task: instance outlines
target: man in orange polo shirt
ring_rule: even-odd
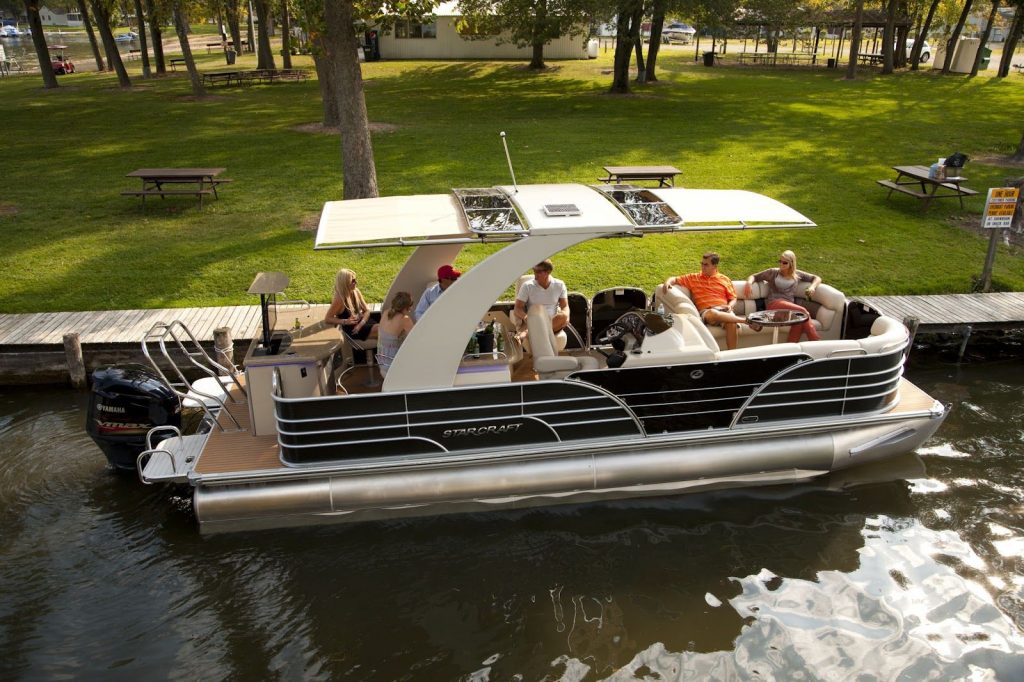
[[[737,315],[732,311],[737,298],[731,279],[718,272],[719,255],[715,252],[708,252],[703,254],[701,262],[701,271],[667,279],[663,286],[666,292],[673,285],[683,286],[690,290],[692,298],[703,322],[709,326],[723,326],[726,332],[727,349],[733,349],[737,346],[738,324],[746,322],[745,318]],[[760,325],[750,325],[756,331],[760,329]]]

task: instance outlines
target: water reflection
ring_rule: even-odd
[[[1024,568],[1022,564],[1024,476],[1015,460],[1021,456],[1021,366],[1002,364],[960,368],[936,364],[914,368],[912,379],[953,407],[943,429],[917,456],[800,485],[568,507],[206,537],[198,536],[186,502],[172,490],[142,486],[104,471],[102,456],[82,433],[85,397],[67,391],[0,391],[0,678],[160,674],[189,678],[235,676],[382,679],[568,680],[660,678],[851,678],[855,673],[888,678],[1024,677]]]

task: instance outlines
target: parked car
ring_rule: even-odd
[[[931,57],[931,47],[927,41],[923,42],[920,58],[920,63],[928,63]],[[914,39],[907,39],[906,44],[906,56],[908,60],[911,58],[913,48],[915,41]]]
[[[673,22],[662,28],[662,38],[663,42],[670,42],[689,43],[696,31],[693,27],[687,24],[678,22]]]

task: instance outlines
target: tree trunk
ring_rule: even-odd
[[[175,28],[182,51],[182,55],[185,61],[194,97],[205,97],[205,90],[202,84],[190,47],[188,37],[189,28],[184,15],[184,11],[181,4],[182,0],[176,0],[173,7],[173,16]]]
[[[918,34],[917,34],[911,56],[911,70],[918,70],[920,61],[921,54],[925,40],[931,25],[935,13],[942,0],[932,0],[925,20]]]
[[[896,12],[897,6],[897,0],[886,0],[885,5],[886,17],[883,29],[883,41],[882,48],[883,62],[882,75],[892,74],[894,70],[894,53]]]
[[[981,62],[983,58],[983,54],[990,36],[993,24],[997,16],[1000,0],[993,0],[991,10],[986,27],[981,37],[977,53],[969,77],[976,77],[979,70]]]
[[[957,24],[946,46],[946,53],[941,73],[944,75],[949,74],[955,50],[958,44],[959,38],[970,12],[974,0],[966,0],[961,14]]]
[[[93,12],[101,38],[108,56],[108,61],[117,75],[120,86],[124,88],[131,87],[131,83],[119,53],[111,30],[109,18],[109,10],[101,4],[101,0],[90,0]]]
[[[845,79],[852,80],[856,78],[857,63],[862,35],[862,28],[864,5],[864,0],[857,0],[856,5],[854,22],[850,42],[850,54]]]
[[[290,12],[288,4],[288,0],[282,0],[282,10],[281,14],[282,28],[282,62],[283,68],[288,69],[292,68]]]
[[[267,0],[255,0],[255,9],[259,25],[257,59],[257,69],[267,69],[272,70],[276,68],[270,43],[270,33],[272,21],[270,12]]]
[[[147,35],[143,18],[144,16],[142,4],[142,0],[134,0],[135,8],[137,19],[140,48],[140,54],[142,62],[142,72],[144,80],[152,77],[150,66],[147,41]]]
[[[240,17],[239,0],[227,0],[224,5],[230,39],[232,41],[236,54],[241,54],[241,44]]]
[[[344,185],[343,198],[348,199],[376,197],[378,193],[376,173],[360,68],[356,51],[358,46],[353,28],[354,12],[352,0],[325,0],[326,35],[325,40],[328,77],[336,79],[337,87],[335,93],[339,111],[343,178]]]
[[[329,69],[323,51],[315,47],[319,41],[318,37],[313,37],[314,49],[312,55],[321,93],[323,113],[323,126],[334,128],[340,126],[340,115],[338,107],[339,99],[335,91],[336,87],[335,80],[329,77]]]
[[[255,51],[256,47],[256,41],[255,28],[253,18],[253,9],[250,1],[246,12],[247,18],[247,35],[248,51]],[[239,47],[239,51],[241,52],[240,42],[235,45]]]
[[[162,33],[160,27],[159,9],[154,4],[153,0],[144,0],[148,18],[150,30],[150,36],[153,48],[154,64],[156,75],[166,75],[166,67],[162,43]]]
[[[34,47],[40,67],[45,90],[46,89],[58,88],[58,84],[50,58],[39,13],[39,5],[37,0],[25,0],[25,7]]]
[[[1006,78],[1009,74],[1014,53],[1024,28],[1024,5],[1018,5],[1011,28],[1004,43],[1002,56],[997,76]]]
[[[85,0],[77,0],[77,6],[87,33],[94,58],[97,67],[97,71],[102,72],[106,70],[104,61],[99,48],[88,12]]]
[[[547,20],[547,0],[536,0],[534,7],[534,16],[531,40],[531,60],[527,68],[533,70],[542,70],[546,66],[543,58],[545,25]]]
[[[641,84],[645,82],[646,71],[644,61],[642,43],[642,22],[644,10],[643,3],[639,3],[636,7],[631,21],[634,28],[633,34],[634,36],[633,47],[635,54],[638,71],[636,81]]]
[[[630,93],[629,80],[629,67],[636,37],[633,32],[632,20],[633,12],[633,3],[628,1],[618,6],[616,38],[616,45],[613,64],[613,81],[609,92],[617,94],[626,94]]]
[[[1024,162],[1024,136],[1023,134],[1016,151],[1012,157],[1011,157],[1013,161],[1020,162]]]
[[[648,50],[648,54],[645,73],[645,79],[648,83],[657,81],[655,70],[656,61],[660,49],[662,30],[663,29],[667,0],[654,0],[652,8],[653,16],[652,15],[651,38]]]

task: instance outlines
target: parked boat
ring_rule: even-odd
[[[121,33],[114,37],[115,42],[129,42],[133,41],[138,40],[139,36],[136,32],[130,31],[129,32]]]
[[[248,350],[242,371],[219,371],[181,324],[162,325],[147,336],[170,357],[176,347],[195,366],[213,367],[202,386],[166,370],[163,360],[138,376],[114,368],[97,381],[88,425],[114,464],[136,465],[143,481],[189,484],[202,531],[222,531],[667,494],[711,488],[793,482],[912,451],[928,438],[944,420],[945,408],[901,376],[909,338],[905,326],[823,284],[809,304],[823,340],[777,344],[771,330],[742,329],[739,348],[731,350],[702,324],[684,290],[665,292],[655,300],[627,284],[600,292],[591,300],[572,294],[574,339],[556,337],[539,305],[529,310],[526,347],[520,347],[507,306],[495,303],[512,283],[542,259],[589,240],[653,234],[814,227],[813,221],[773,199],[749,192],[607,185],[551,184],[456,190],[443,194],[327,202],[321,215],[315,249],[415,247],[391,284],[384,306],[401,290],[418,298],[440,265],[452,262],[464,245],[485,243],[501,247],[451,285],[414,326],[380,382],[372,364],[338,373],[331,363],[343,341],[337,330],[277,301],[288,280],[281,274],[261,273],[249,291],[262,299],[263,331]],[[170,437],[137,456],[111,447],[114,440],[137,443],[154,413],[175,415],[179,405],[199,406],[209,414],[199,434]],[[500,347],[486,353],[466,346],[483,320],[494,323]],[[754,313],[757,299],[743,302]]]
[[[16,26],[8,25],[0,26],[0,38],[16,38],[24,35],[28,35],[28,32],[20,30]]]

